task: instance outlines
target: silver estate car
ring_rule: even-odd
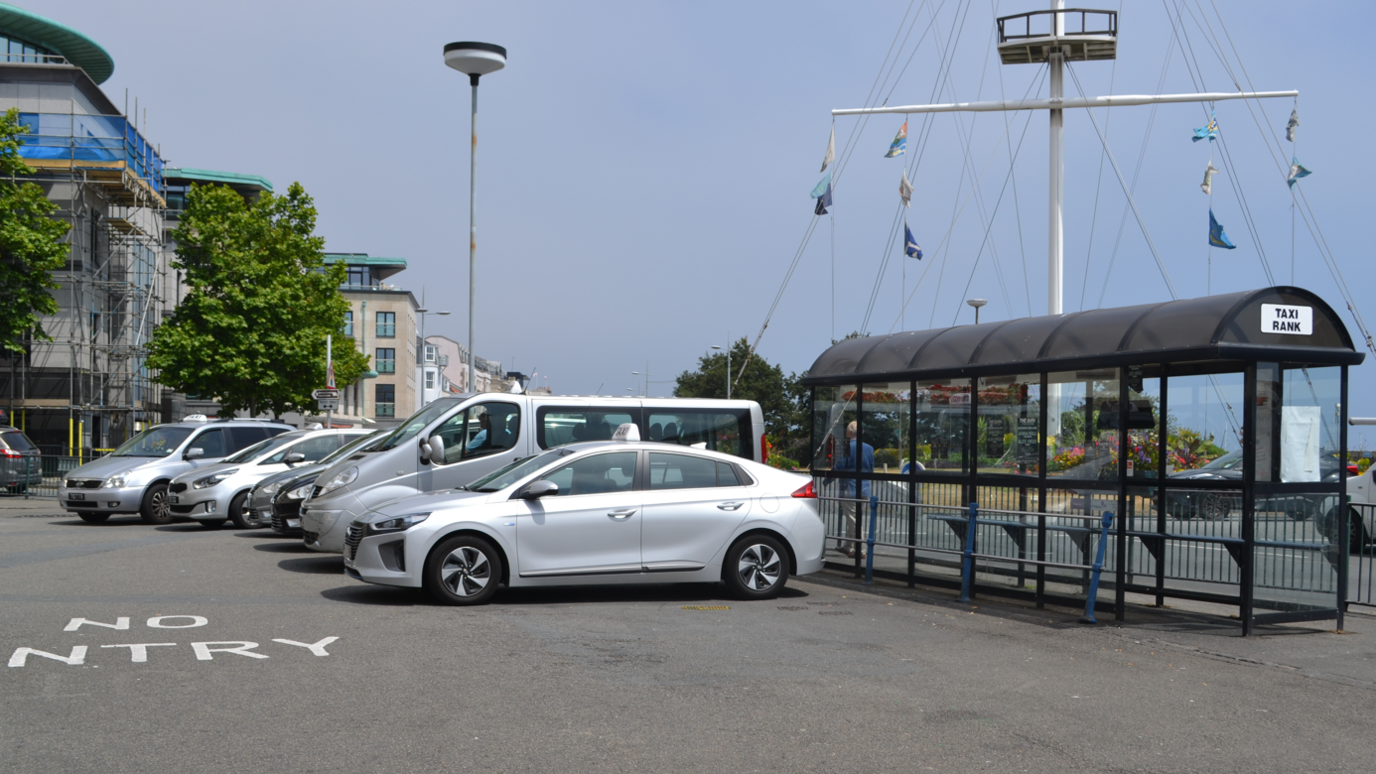
[[[335,461],[346,457],[372,443],[376,443],[386,432],[375,430],[362,430],[356,435],[350,432],[351,437],[343,446],[316,462],[296,464],[260,480],[250,489],[246,516],[249,528],[269,527],[273,521],[273,502],[282,486],[304,478],[302,484],[313,483],[314,477],[329,467]],[[294,528],[299,530],[299,515]],[[288,486],[289,491],[302,485]]]
[[[349,523],[344,554],[345,573],[356,579],[382,585],[425,588],[438,602],[461,605],[486,603],[498,588],[560,585],[724,582],[735,595],[758,600],[779,594],[790,574],[804,575],[821,570],[825,532],[811,478],[729,455],[653,442],[627,440],[573,444],[512,464],[459,489],[416,495],[388,503]]]
[[[248,511],[249,490],[264,477],[281,472],[299,464],[317,462],[351,441],[368,433],[364,431],[322,430],[294,431],[278,435],[245,449],[215,465],[185,473],[172,480],[168,490],[170,509],[175,516],[192,518],[206,528],[218,528],[228,520],[240,529],[251,528]]]
[[[168,524],[173,518],[167,498],[168,485],[173,478],[185,472],[215,464],[226,456],[271,437],[293,430],[290,425],[257,420],[201,420],[157,425],[141,432],[104,457],[70,471],[60,482],[58,496],[62,509],[75,513],[88,523],[103,523],[113,514],[138,513],[147,524]]]

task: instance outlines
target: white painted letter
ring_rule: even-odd
[[[168,616],[159,616],[148,619],[147,626],[151,628],[191,628],[203,626],[208,624],[208,619],[199,616],[189,615],[170,615]],[[162,623],[167,619],[174,619],[181,618],[191,619],[192,623],[181,625],[169,625]]]
[[[27,655],[35,655],[62,662],[71,665],[80,665],[84,663],[87,646],[73,646],[70,657],[63,657],[55,654],[26,647],[20,647],[15,650],[8,663],[8,667],[25,667]]]
[[[142,643],[138,644],[101,645],[102,648],[111,648],[126,647],[131,649],[131,663],[142,663],[147,662],[147,648],[152,647],[166,647],[175,646],[175,643]]]
[[[310,644],[284,639],[275,639],[272,641],[305,648],[310,650],[316,656],[329,656],[323,647],[339,639],[337,636],[330,636],[314,644]]]
[[[213,660],[211,652],[223,652],[263,659],[269,658],[264,654],[249,652],[253,648],[258,647],[258,643],[245,641],[224,641],[222,642],[195,642],[191,643],[198,660]],[[212,648],[211,645],[228,646],[234,647],[220,647]]]
[[[63,630],[69,632],[78,630],[81,625],[86,624],[119,630],[126,630],[130,628],[130,617],[117,617],[115,624],[109,624],[90,620],[83,618],[73,618]]]

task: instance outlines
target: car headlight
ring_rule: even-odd
[[[403,531],[426,520],[430,514],[428,511],[421,513],[414,513],[385,519],[368,525],[369,534],[376,534]]]
[[[292,500],[303,500],[310,495],[313,488],[313,483],[309,483],[288,491],[285,495],[286,498]]]
[[[348,485],[358,478],[358,470],[357,466],[352,466],[329,478],[321,487],[320,495],[322,496],[341,487]]]
[[[257,494],[270,498],[277,492],[280,487],[282,482],[273,482],[254,489]]]
[[[229,470],[221,471],[206,477],[193,481],[192,487],[196,489],[203,489],[217,485],[231,476],[237,473],[239,469],[231,469]]]
[[[107,488],[120,488],[126,485],[126,475],[118,475],[108,479],[104,482],[103,486]]]

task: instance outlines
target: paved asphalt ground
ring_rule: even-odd
[[[794,581],[778,601],[742,603],[703,586],[503,593],[487,608],[434,607],[417,593],[366,586],[343,576],[339,558],[313,554],[267,532],[205,531],[195,525],[149,526],[125,517],[97,527],[61,514],[51,501],[0,500],[0,659],[0,771],[7,772],[842,772],[1370,772],[1376,763],[1376,619],[1352,615],[1346,635],[1300,625],[1270,628],[1243,640],[1234,620],[1180,611],[1133,610],[1126,625],[1080,626],[1074,610],[1036,610],[984,599],[975,610],[942,591],[865,593],[836,576]],[[73,648],[86,647],[81,664],[18,651],[27,647],[73,660]],[[85,624],[66,632],[75,617],[128,629]]]

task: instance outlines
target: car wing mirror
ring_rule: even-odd
[[[559,487],[555,482],[547,480],[538,480],[527,485],[521,489],[517,496],[521,499],[532,500],[539,499],[548,496],[557,495],[559,491]]]
[[[298,452],[294,452],[287,455],[284,460],[286,464],[291,465],[304,461],[305,457],[304,453]]]
[[[187,450],[184,455],[184,460],[193,460],[204,457],[204,450],[199,447],[192,447]]]
[[[423,444],[422,455],[429,461],[436,464],[443,464],[445,461],[445,446],[442,437],[438,435],[434,435],[429,438],[427,443]]]

